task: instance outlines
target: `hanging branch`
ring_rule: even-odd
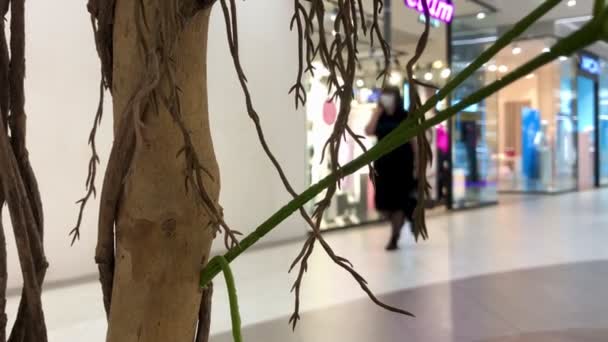
[[[101,62],[101,75],[99,89],[99,98],[96,112],[92,128],[89,134],[88,143],[91,149],[91,156],[88,165],[88,171],[85,186],[86,192],[83,198],[78,201],[79,209],[76,223],[74,228],[70,232],[72,239],[72,246],[80,237],[80,230],[85,210],[89,200],[97,195],[96,185],[97,167],[100,161],[96,148],[96,139],[97,131],[101,123],[103,112],[104,96],[106,88],[111,91],[112,80],[113,48],[112,42],[114,13],[115,0],[108,0],[104,1],[96,0],[88,0],[87,7],[90,17],[91,25],[94,36],[96,50]]]
[[[430,166],[432,159],[432,149],[428,138],[425,131],[421,131],[416,138],[417,151],[418,161],[417,166],[417,196],[418,204],[414,213],[414,224],[413,231],[416,241],[421,237],[426,240],[428,236],[425,213],[426,200],[430,193],[431,187],[427,179],[426,170],[427,166]],[[430,32],[430,13],[427,1],[421,1],[425,20],[423,33],[417,43],[415,52],[408,62],[406,67],[408,82],[413,85],[409,87],[409,95],[410,102],[409,113],[413,113],[422,106],[419,94],[418,89],[415,85],[417,83],[414,79],[414,67],[424,52],[427,45]],[[426,119],[426,113],[414,119],[418,125],[423,125]]]
[[[199,313],[197,330],[196,335],[195,342],[209,342],[212,307],[213,283],[209,283],[203,290],[201,297],[201,304],[199,308]]]
[[[6,329],[7,325],[6,304],[6,300],[7,280],[8,276],[7,269],[7,261],[6,238],[3,225],[3,208],[5,200],[3,192],[0,192],[0,342],[6,342]],[[2,188],[1,183],[0,188]],[[2,125],[4,125],[3,121]]]
[[[334,173],[339,174],[341,168],[338,157],[342,141],[348,134],[365,152],[366,150],[362,141],[363,137],[355,134],[348,125],[348,119],[350,114],[358,50],[357,46],[359,39],[359,23],[361,23],[363,33],[367,35],[367,25],[361,1],[339,0],[334,22],[334,39],[329,46],[326,37],[324,23],[326,18],[325,11],[322,1],[312,1],[309,17],[300,18],[304,11],[298,10],[302,5],[296,0],[296,11],[292,20],[298,22],[304,20],[310,23],[307,27],[315,28],[312,23],[316,21],[319,33],[318,46],[312,48],[315,53],[308,53],[307,58],[315,55],[319,51],[321,61],[330,72],[329,83],[329,89],[336,89],[332,97],[340,99],[340,108],[333,132],[327,141],[323,150],[323,157],[329,151],[330,167]],[[329,245],[322,237],[320,230],[320,225],[324,212],[329,206],[339,184],[340,176],[337,183],[333,183],[329,186],[324,197],[317,205],[313,215],[315,222],[303,215],[311,227],[314,233],[304,245],[300,253],[292,265],[291,270],[300,262],[299,272],[293,287],[295,294],[295,310],[290,320],[294,328],[299,318],[299,306],[302,280],[308,266],[308,260],[314,247],[315,242],[319,241],[328,256],[339,266],[349,272],[374,303],[388,310],[407,315],[411,313],[387,305],[379,301],[369,288],[365,279],[355,271],[353,265],[346,259],[335,254]],[[382,5],[382,1],[374,1],[375,16],[373,21],[371,41],[373,42],[375,34],[381,44],[385,57],[385,66],[379,77],[386,75],[389,67],[390,51],[380,32],[378,22]],[[306,31],[298,30],[299,42],[299,57],[300,63],[304,58],[302,42],[314,40],[309,36],[313,30]],[[294,88],[302,84],[302,76],[299,72]],[[370,163],[370,175],[374,174]],[[310,43],[305,47],[310,51]],[[309,58],[308,63],[312,62]]]
[[[361,15],[361,22],[365,23],[362,10],[358,12],[354,3],[343,3],[344,11],[338,14],[335,23],[342,23],[341,27],[334,27],[335,30],[343,30],[348,38],[342,43],[340,37],[328,47],[324,34],[320,34],[319,45],[315,47],[312,36],[314,32],[313,17],[321,31],[324,31],[325,9],[322,1],[312,1],[309,13],[300,2],[296,0],[294,4],[295,12],[291,22],[291,27],[297,27],[298,33],[300,63],[296,83],[290,91],[295,93],[296,107],[306,101],[302,79],[304,71],[313,72],[312,62],[317,53],[330,69],[334,69],[333,86],[337,89],[335,96],[341,98],[341,108],[337,125],[327,145],[331,147],[331,156],[335,169],[339,168],[338,153],[341,141],[347,133],[363,148],[362,137],[354,134],[348,126],[348,118],[352,96],[352,89],[356,68],[356,48],[358,21],[349,19]],[[292,289],[295,293],[295,309],[290,321],[294,329],[299,319],[299,305],[302,281],[309,258],[317,240],[332,261],[352,275],[373,302],[388,310],[408,315],[411,313],[387,305],[378,300],[368,286],[364,278],[354,270],[353,265],[346,259],[337,255],[323,237],[320,230],[322,213],[330,203],[325,199],[317,208],[315,215],[311,217],[303,207],[299,208],[300,214],[312,229],[313,233],[292,266],[290,272],[297,263],[301,263],[297,278]],[[247,84],[247,80],[240,62],[238,47],[238,34],[236,6],[235,0],[230,0],[230,7],[227,0],[221,0],[229,46],[242,90],[245,97],[247,112],[254,124],[260,142],[264,151],[276,170],[290,196],[297,197],[296,193],[286,176],[280,164],[270,149],[264,135],[259,116],[253,106],[252,99]],[[333,188],[326,198],[332,197],[336,189]],[[305,71],[304,67],[304,59],[308,63]]]
[[[7,42],[5,32],[5,19],[8,9],[8,0],[0,0],[0,94],[0,120],[4,128],[0,134],[7,135],[9,107],[9,80],[8,76],[9,68],[9,55]],[[7,322],[6,307],[7,271],[7,261],[6,238],[4,231],[2,214],[5,201],[4,191],[0,191],[0,342],[6,342],[6,332]],[[2,180],[0,177],[0,189],[2,189]]]
[[[100,161],[96,146],[96,135],[102,119],[103,114],[104,90],[103,72],[102,74],[99,87],[99,100],[93,126],[90,132],[88,142],[91,149],[91,155],[88,166],[88,174],[85,183],[85,187],[87,191],[84,197],[77,202],[80,206],[75,227],[74,227],[70,233],[72,236],[72,246],[80,237],[80,229],[86,206],[89,200],[93,197],[95,197],[97,192],[95,183],[97,172],[97,167]]]
[[[0,39],[0,182],[2,187],[0,197],[0,211],[6,201],[9,209],[24,281],[21,298],[9,341],[47,341],[46,330],[41,300],[41,289],[48,265],[43,249],[43,217],[42,204],[37,182],[29,160],[29,156],[26,144],[26,123],[24,86],[25,70],[25,0],[1,0],[0,5],[2,32]],[[6,341],[6,320],[5,310],[6,288],[6,251],[5,247],[6,237],[3,230],[0,237],[1,250],[0,255],[0,284],[0,341]],[[5,19],[10,7],[10,44],[7,45]]]
[[[8,206],[14,233],[24,281],[22,294],[17,317],[8,341],[16,341],[25,338],[29,341],[47,341],[45,322],[41,300],[41,286],[47,264],[45,259],[38,256],[42,249],[42,242],[39,236],[35,220],[24,184],[18,166],[17,161],[11,147],[7,136],[3,134],[0,137],[0,179],[2,179],[2,189]],[[0,123],[0,129],[5,130],[4,123]]]

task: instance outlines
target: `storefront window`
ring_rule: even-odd
[[[344,178],[322,220],[322,229],[338,228],[376,221],[382,217],[375,208],[374,193],[374,187],[371,181],[368,168],[362,168],[355,173]],[[339,104],[330,99],[324,77],[311,78],[307,104],[309,167],[309,181],[312,185],[330,174],[329,161],[326,155],[323,159],[323,148],[333,129]],[[440,125],[428,131],[427,135],[437,152],[433,154],[433,165],[427,169],[427,176],[432,188],[429,200],[430,204],[441,203],[447,192],[446,160],[448,144],[447,140],[448,135],[446,126]],[[349,126],[356,135],[365,136],[365,128],[372,117],[377,105],[380,89],[376,88],[368,88],[364,86],[355,88],[355,100],[351,104],[351,113],[349,119]],[[348,135],[343,143],[340,152],[339,161],[343,165],[356,158],[363,153],[363,149]],[[430,97],[435,89],[419,87],[419,91],[423,101]],[[367,136],[362,142],[368,150],[377,142],[376,138]],[[404,95],[403,107],[407,109],[409,105]],[[316,202],[323,198],[324,192],[316,198]],[[408,86],[404,84],[403,89],[406,95]]]
[[[322,157],[325,144],[333,129],[339,107],[339,103],[329,99],[327,80],[328,72],[320,62],[316,62],[314,76],[309,79],[306,109],[307,115],[307,144],[309,163],[309,184],[314,184],[329,174],[328,156]],[[341,228],[375,221],[382,218],[375,208],[375,191],[371,181],[368,168],[363,168],[343,180],[321,222],[321,229]],[[351,105],[351,109],[349,125],[355,134],[365,136],[365,127],[369,122],[375,110],[383,80],[377,78],[384,65],[384,59],[380,48],[376,47],[370,50],[369,55],[361,53],[358,60],[354,86],[355,98]],[[398,6],[396,2],[392,8],[392,23],[395,33],[391,41],[391,71],[387,80],[388,85],[399,87],[402,91],[406,89],[405,83],[406,65],[416,48],[417,40],[411,37],[419,37],[425,29],[424,20],[420,20],[418,11],[407,6],[403,2]],[[441,86],[451,75],[447,59],[447,23],[433,19],[427,49],[414,67],[414,77],[434,86],[419,90],[423,100],[431,96],[435,87]],[[446,136],[445,127],[429,129],[429,136],[435,147],[443,152],[434,154],[433,168],[429,168],[427,175],[432,185],[432,192],[429,205],[441,207],[448,192],[449,176],[439,170],[438,164],[449,170],[449,166],[446,162]],[[348,136],[342,144],[339,158],[342,166],[357,157],[364,152],[353,139]],[[367,137],[363,140],[367,148],[371,148],[376,142],[375,137]],[[320,201],[324,193],[315,199]],[[403,103],[406,110],[409,104]]]
[[[554,181],[551,190],[556,191],[564,191],[575,190],[577,187],[577,163],[578,155],[576,141],[576,121],[574,115],[574,106],[575,94],[574,83],[576,72],[575,63],[569,58],[562,58],[559,62],[559,67],[560,87],[556,94],[559,105],[559,110],[554,118],[555,128],[555,137],[552,145],[554,149]]]
[[[604,186],[608,185],[608,63],[605,61],[601,61],[601,71],[599,83],[599,118],[598,122],[599,138],[599,169],[600,173],[599,178],[600,185]]]
[[[551,193],[591,188],[597,179],[601,185],[608,185],[608,64],[595,55],[603,56],[595,46],[594,53],[581,52],[573,57],[563,56],[502,89],[496,94],[458,114],[452,122],[452,187],[454,207],[471,206],[493,200],[497,197],[492,191],[493,181],[497,181],[499,192]],[[524,34],[524,38],[507,46],[452,94],[452,104],[522,65],[540,54],[548,52],[556,42],[555,34],[567,34],[573,25],[584,24],[585,18],[554,22],[555,33],[546,33],[551,24],[534,26]],[[496,39],[496,30],[492,31],[491,26],[470,18],[457,18],[452,24],[452,70],[456,73],[464,68]],[[508,27],[500,27],[497,31],[506,31]]]
[[[498,92],[498,125],[499,137],[497,159],[499,163],[499,190],[510,192],[552,192],[570,190],[576,187],[576,167],[575,123],[573,119],[573,76],[572,60],[568,58],[561,59],[542,67]],[[498,73],[515,69],[550,47],[554,39],[532,39],[513,43],[498,53],[494,62]]]
[[[456,209],[476,206],[497,202],[497,165],[494,157],[496,149],[497,137],[496,117],[497,113],[496,107],[497,103],[495,94],[457,114],[451,123],[452,139],[452,207]],[[482,52],[490,45],[495,29],[487,29],[492,27],[493,15],[488,15],[479,30],[475,29],[481,22],[474,16],[456,18],[453,24],[451,44],[452,48],[452,71],[456,73],[460,72]],[[454,91],[451,98],[451,103],[456,104],[470,94],[495,80],[496,76],[484,68],[478,71]]]
[[[578,189],[589,189],[594,187],[595,183],[595,164],[596,160],[595,149],[595,141],[596,129],[595,120],[597,104],[596,100],[595,83],[594,79],[586,75],[580,74],[577,77],[577,128],[578,134],[577,138],[578,142]]]
[[[337,115],[339,104],[329,98],[327,86],[324,78],[311,78],[307,107],[308,130],[309,172],[310,184],[314,184],[330,173],[328,157],[323,158],[323,148],[333,128]],[[344,179],[322,221],[322,228],[327,229],[355,225],[380,219],[374,208],[374,191],[367,168],[363,168]],[[349,125],[356,135],[364,135],[364,128],[369,121],[376,106],[375,97],[376,92],[366,88],[358,88],[356,95],[357,100],[353,102],[350,117]],[[344,164],[359,156],[363,151],[349,135],[343,143],[341,149],[340,162]],[[362,141],[370,148],[374,144],[374,140],[370,138]],[[316,201],[320,200],[324,194],[321,194]]]

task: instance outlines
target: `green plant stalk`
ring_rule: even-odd
[[[354,172],[393,150],[414,137],[419,133],[446,120],[471,105],[480,101],[517,80],[527,75],[542,66],[562,56],[570,55],[580,49],[602,38],[604,22],[608,19],[608,8],[601,13],[577,31],[557,42],[549,52],[540,55],[510,73],[501,79],[494,82],[470,95],[455,105],[439,113],[418,126],[410,118],[403,123],[371,149],[354,160],[344,165],[338,174],[331,174],[306,190],[262,223],[257,229],[242,240],[239,245],[228,251],[224,256],[226,262],[231,262],[243,252],[254,244],[297,210],[339,179]],[[451,91],[441,91],[411,115],[413,116],[422,115],[435,106],[437,102],[455,88],[458,84],[452,82],[463,81],[477,69],[467,68],[462,73],[470,72],[467,76],[457,76],[450,83]],[[208,284],[222,269],[218,261],[214,257],[202,271],[200,281],[202,287]],[[521,30],[524,26],[523,22],[530,25],[544,13],[535,11],[513,27]],[[548,1],[541,6],[546,11],[552,9],[546,4],[554,1]],[[471,66],[476,65],[482,66],[484,62],[475,61]],[[511,32],[505,33],[512,39],[517,38]],[[488,58],[483,53],[478,59]],[[501,37],[497,42],[504,43]]]
[[[229,299],[230,310],[232,326],[232,330],[234,342],[242,342],[241,324],[236,287],[233,274],[229,265],[228,261],[222,256],[215,256],[212,261],[220,266],[224,275],[227,287]]]
[[[594,5],[594,12],[593,12],[595,16],[600,15],[606,6],[606,4],[605,0],[595,0]]]

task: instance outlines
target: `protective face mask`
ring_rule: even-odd
[[[389,114],[393,114],[395,111],[395,99],[393,95],[387,94],[382,94],[380,98],[380,102],[381,104],[384,108],[388,115]]]

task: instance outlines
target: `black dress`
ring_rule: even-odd
[[[375,204],[377,210],[384,212],[404,211],[409,219],[411,218],[417,203],[414,195],[416,188],[416,182],[414,176],[414,152],[412,142],[408,142],[377,160],[374,164],[376,170],[375,189]],[[381,140],[400,124],[407,116],[406,111],[400,111],[393,115],[389,115],[382,113],[378,120],[375,133],[378,139]]]

